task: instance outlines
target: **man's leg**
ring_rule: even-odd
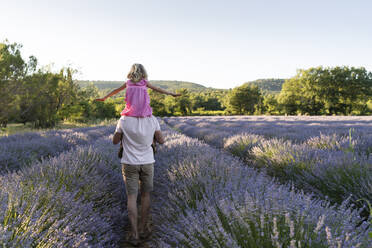
[[[122,172],[125,183],[126,188],[127,200],[127,204],[128,216],[130,221],[132,232],[133,235],[135,239],[139,239],[138,230],[138,225],[137,220],[138,216],[137,205],[138,187],[139,173],[139,167],[135,165],[131,165],[123,164],[122,167]]]
[[[139,238],[137,224],[137,219],[138,215],[137,210],[137,194],[130,194],[129,196],[128,194],[127,204],[128,216],[131,224],[132,232],[134,236],[134,238],[138,239]]]
[[[147,225],[150,208],[150,193],[153,189],[153,182],[154,164],[144,164],[146,165],[141,165],[141,167],[139,175],[141,183],[141,220],[139,226],[140,233],[141,232],[146,232],[146,225]]]
[[[144,192],[142,193],[141,194],[141,219],[138,230],[139,229],[142,233],[143,232],[147,229],[145,229],[148,219],[149,212],[150,208],[150,192]]]

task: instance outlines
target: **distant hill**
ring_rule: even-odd
[[[259,87],[264,93],[268,93],[275,94],[280,93],[283,84],[285,80],[286,79],[258,79],[258,80],[247,82],[242,85],[255,85]]]
[[[156,86],[164,89],[170,91],[174,91],[178,89],[185,88],[189,90],[190,91],[203,91],[211,88],[208,88],[202,85],[194,83],[181,81],[177,81],[157,80],[150,80],[150,84],[151,83]],[[123,86],[124,81],[93,81],[77,80],[77,82],[80,86],[81,87],[85,87],[89,84],[92,83],[101,91],[105,91],[120,87],[122,84]]]
[[[224,91],[225,90],[208,87],[195,83],[188,82],[182,81],[158,80],[150,80],[150,82],[156,86],[164,89],[170,91],[175,91],[182,88],[185,88],[192,92],[196,92],[214,90],[220,90]],[[266,93],[276,94],[280,92],[285,79],[258,79],[258,80],[246,82],[242,85],[256,85],[262,90],[264,94]],[[92,83],[102,92],[108,93],[112,90],[121,86],[125,81],[111,81],[95,80],[91,81],[85,80],[77,80],[77,83],[83,88]]]

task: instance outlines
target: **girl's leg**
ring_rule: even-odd
[[[153,150],[154,155],[156,152],[156,140],[154,135],[153,141],[151,145],[151,146]]]

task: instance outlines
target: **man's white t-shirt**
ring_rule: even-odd
[[[122,137],[123,147],[123,155],[121,159],[121,163],[129,164],[134,165],[154,163],[155,162],[151,145],[154,137],[155,131],[160,130],[160,126],[158,121],[155,116],[147,117],[138,117],[122,116],[119,120],[117,124],[115,132],[123,133],[123,139]]]

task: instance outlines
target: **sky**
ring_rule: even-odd
[[[368,0],[240,0],[120,0],[47,0],[0,0],[0,43],[6,39],[11,43],[15,42],[23,45],[22,53],[25,58],[31,55],[36,56],[40,65],[51,65],[55,70],[65,66],[71,66],[79,71],[74,78],[84,80],[107,80],[124,81],[132,63],[140,63],[144,65],[151,80],[175,80],[192,82],[215,88],[233,88],[245,82],[263,78],[289,78],[295,75],[297,69],[305,69],[317,66],[348,66],[363,67],[372,72],[372,21],[370,13],[372,9],[372,1]]]

